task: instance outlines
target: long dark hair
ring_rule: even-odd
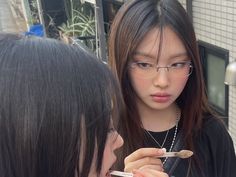
[[[135,101],[135,94],[130,82],[127,65],[135,50],[146,34],[152,29],[159,27],[161,30],[165,27],[170,27],[177,35],[183,43],[193,64],[193,72],[190,76],[184,90],[176,101],[182,112],[180,123],[182,127],[186,147],[194,151],[194,143],[193,138],[201,129],[204,114],[212,113],[207,102],[201,64],[194,29],[191,21],[182,5],[176,0],[133,0],[123,5],[118,12],[112,24],[109,39],[109,63],[111,68],[119,80],[126,105],[126,116],[122,118],[120,126],[120,132],[123,137],[126,137],[123,148],[123,158],[138,148],[143,146],[144,139],[142,125]]]
[[[88,176],[94,154],[98,154],[96,164],[98,175],[101,169],[103,153],[110,122],[112,116],[115,122],[119,116],[121,103],[121,96],[118,85],[108,67],[94,56],[78,46],[69,46],[53,39],[24,37],[10,34],[0,34],[0,142],[0,167],[1,177],[24,177],[28,176],[33,177],[71,177],[80,176],[84,177]]]

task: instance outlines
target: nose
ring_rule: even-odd
[[[123,137],[122,139],[121,135],[118,134],[118,136],[115,143],[114,148],[114,150],[119,148],[123,146],[124,142]]]
[[[169,83],[168,69],[164,67],[161,68],[160,66],[157,71],[157,72],[153,78],[153,85],[156,87],[164,88],[168,87]]]

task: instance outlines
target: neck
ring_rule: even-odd
[[[165,131],[175,126],[178,116],[177,110],[179,109],[176,104],[173,104],[168,107],[164,109],[153,109],[147,106],[142,106],[138,104],[139,113],[144,129],[152,131],[157,132]]]

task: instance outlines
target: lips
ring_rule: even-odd
[[[111,177],[110,171],[106,173],[106,177]]]
[[[152,94],[151,97],[154,102],[163,103],[168,102],[170,100],[171,96],[170,94],[162,93],[158,93],[156,94]]]

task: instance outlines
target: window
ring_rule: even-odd
[[[200,55],[203,66],[204,71],[204,75],[207,91],[208,99],[210,103],[215,110],[217,112],[221,115],[227,126],[228,124],[228,86],[224,84],[225,70],[227,65],[229,61],[229,51],[219,47],[206,43],[202,41],[199,41],[199,43]]]

